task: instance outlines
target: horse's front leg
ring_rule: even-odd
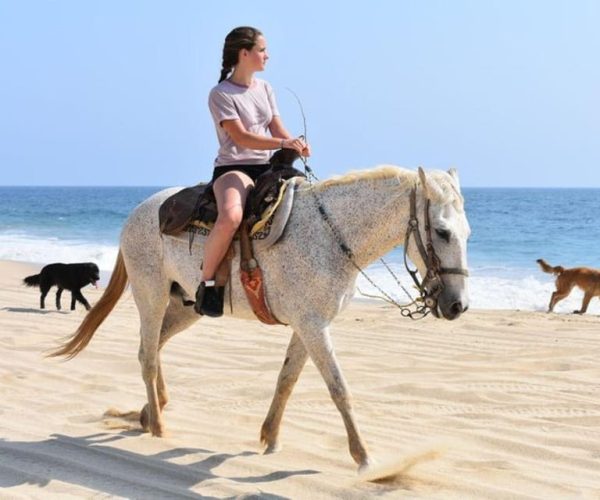
[[[288,346],[285,359],[278,378],[277,385],[270,408],[261,429],[261,443],[266,446],[265,454],[276,452],[279,448],[278,435],[283,414],[288,400],[308,357],[308,354],[299,336],[294,332]]]
[[[342,416],[346,429],[348,437],[350,454],[359,466],[359,471],[365,469],[372,463],[368,455],[366,446],[362,439],[352,410],[350,393],[334,352],[328,328],[298,331],[306,349],[312,360],[319,370],[328,387],[331,396]]]

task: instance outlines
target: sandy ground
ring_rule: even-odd
[[[315,367],[309,361],[289,402],[281,430],[282,451],[263,456],[258,437],[291,332],[287,327],[269,327],[256,322],[223,318],[204,319],[171,340],[164,349],[163,362],[171,400],[164,413],[168,436],[156,439],[142,432],[135,415],[146,401],[137,357],[139,320],[132,296],[127,292],[84,352],[67,363],[43,355],[76,329],[86,310],[68,311],[69,293],[63,293],[63,311],[54,311],[54,291],[49,294],[46,311],[38,309],[39,291],[22,286],[21,278],[38,272],[39,266],[0,261],[0,498],[177,498],[182,497],[339,498],[600,498],[600,317],[520,311],[471,311],[453,323],[429,318],[416,322],[401,317],[396,309],[384,304],[355,301],[332,325],[336,352],[354,396],[354,408],[363,436],[379,466],[360,477],[348,452],[343,423]],[[93,304],[103,292],[89,287],[82,292]]]

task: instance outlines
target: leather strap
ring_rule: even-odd
[[[266,302],[262,271],[259,266],[253,255],[251,240],[250,240],[248,223],[244,220],[239,228],[241,257],[240,260],[240,278],[248,301],[254,313],[260,321],[266,324],[273,325],[277,324],[286,325],[276,318],[270,310]]]

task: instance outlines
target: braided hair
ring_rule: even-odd
[[[239,56],[239,51],[243,49],[251,50],[254,46],[258,37],[263,35],[258,29],[251,27],[237,27],[230,32],[226,37],[223,49],[222,66],[219,83],[227,78],[229,74],[238,62]]]

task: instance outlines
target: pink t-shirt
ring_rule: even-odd
[[[221,125],[222,121],[239,119],[247,131],[262,136],[270,136],[269,125],[274,117],[279,115],[273,91],[268,82],[255,78],[249,87],[237,85],[227,80],[222,81],[209,92],[209,108],[214,121],[220,147],[214,166],[245,164],[264,164],[268,163],[272,153],[270,150],[257,150],[244,148],[236,145]]]

